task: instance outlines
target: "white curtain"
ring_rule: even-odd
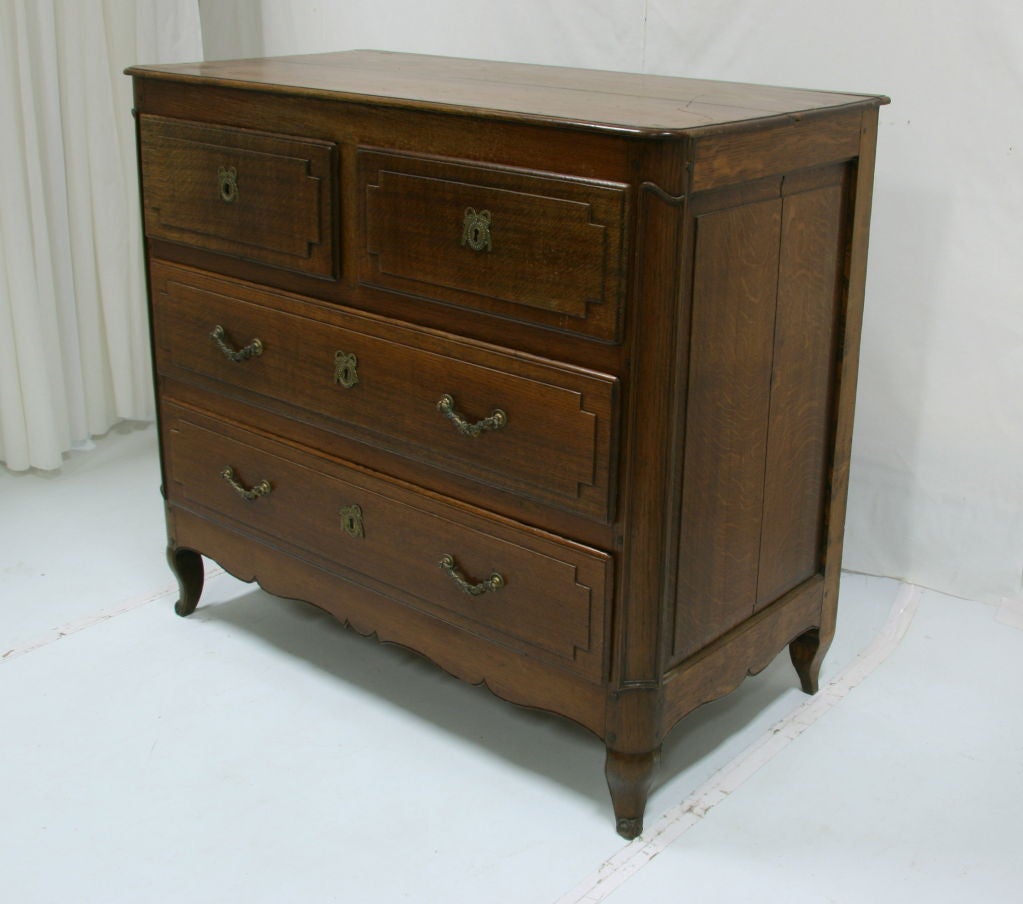
[[[202,46],[198,4],[195,0],[0,0],[0,243],[0,459],[12,470],[59,468],[67,450],[84,445],[122,419],[149,419],[153,414],[140,234],[130,82],[121,72],[131,63],[202,59]]]

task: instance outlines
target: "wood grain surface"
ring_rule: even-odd
[[[602,738],[617,830],[637,836],[662,739],[692,708],[726,694],[788,646],[801,688],[812,693],[834,632],[847,488],[878,109],[886,97],[362,51],[296,57],[133,68],[170,566],[180,581],[179,615],[193,611],[202,591],[202,555],[270,591],[319,605],[359,631],[417,650],[463,680],[484,684],[506,699],[573,718]]]
[[[436,110],[486,119],[525,119],[657,135],[839,106],[877,103],[877,96],[816,91],[671,77],[359,50],[280,58],[139,67],[128,69],[130,75],[188,81],[222,83],[299,96],[350,99],[365,97],[380,105]]]

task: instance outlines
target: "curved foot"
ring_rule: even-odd
[[[790,657],[800,680],[802,690],[808,694],[816,694],[819,688],[819,674],[824,657],[830,644],[830,640],[826,643],[822,642],[820,629],[815,628],[805,632],[789,644]]]
[[[628,840],[638,837],[643,830],[643,817],[648,795],[659,756],[660,748],[641,754],[625,754],[608,748],[606,752],[605,772],[616,818],[616,829],[619,835]]]
[[[642,833],[643,827],[643,817],[633,818],[624,817],[616,819],[616,830],[619,835],[627,840],[632,840],[638,837]]]
[[[197,606],[204,585],[204,570],[201,555],[189,549],[167,546],[167,560],[179,583],[179,598],[174,607],[176,613],[182,617],[190,615]]]

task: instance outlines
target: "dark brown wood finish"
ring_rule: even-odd
[[[128,69],[129,74],[183,84],[236,85],[282,96],[370,103],[385,109],[438,111],[448,115],[506,122],[537,122],[570,128],[655,136],[715,128],[722,124],[742,124],[775,116],[809,118],[816,110],[831,115],[836,108],[882,102],[888,99],[860,95],[617,72],[584,70],[376,51],[350,51],[333,53],[235,61],[215,61]]]
[[[822,556],[821,539],[824,534],[824,496],[827,474],[834,358],[835,314],[839,282],[839,263],[842,255],[843,187],[842,183],[785,197],[782,215],[777,307],[774,330],[773,373],[764,481],[765,494],[756,599],[758,608],[770,603],[820,570]]]
[[[687,421],[683,469],[685,476],[681,516],[674,655],[677,660],[692,654],[751,614],[759,564],[758,556],[764,486],[764,456],[767,440],[781,202],[774,199],[705,214],[697,219]]]
[[[442,500],[328,460],[169,404],[165,409],[164,440],[168,464],[168,502],[231,524],[273,546],[283,541],[328,564],[329,570],[358,583],[369,583],[413,607],[527,654],[551,659],[598,681],[604,670],[603,630],[612,561],[607,554],[533,530],[527,531],[464,505]],[[498,586],[475,588],[495,573],[502,576]],[[457,581],[460,573],[479,593],[465,593]],[[252,497],[252,489],[262,484],[266,493]],[[446,555],[453,559],[448,568],[439,566]]]
[[[471,475],[485,483],[511,489],[538,500],[606,520],[610,509],[610,466],[616,383],[612,377],[526,356],[344,310],[336,312],[333,326],[284,310],[301,308],[278,295],[156,263],[152,269],[160,372],[185,379],[206,378],[229,384],[231,390],[281,400],[296,417],[316,419],[325,429],[349,435],[449,471]],[[454,400],[454,412],[473,425],[500,409],[506,423],[475,435],[461,431],[437,406],[446,395]],[[210,335],[220,325],[235,348],[260,341],[261,354],[237,361],[222,353]]]
[[[359,630],[419,651],[464,680],[485,684],[505,699],[559,713],[591,729],[607,746],[606,774],[620,834],[637,836],[662,739],[686,712],[729,691],[788,645],[803,689],[812,692],[834,629],[863,289],[878,97],[360,51],[303,57],[134,68],[171,567],[181,583],[180,615],[193,611],[202,589],[201,554],[274,593],[311,601]]]
[[[825,587],[819,629],[810,631],[789,649],[805,690],[816,692],[820,666],[834,636],[846,511],[857,376],[865,290],[866,264],[878,122],[878,109],[863,110],[861,122],[859,154],[856,160],[852,196],[852,216],[847,222],[850,238],[844,263],[844,292],[840,292],[840,316],[836,330],[838,353],[836,394],[837,398],[833,438],[833,456],[829,476],[829,492],[826,519],[826,550],[824,566]]]
[[[336,276],[335,203],[335,143],[190,123],[142,115],[139,122],[145,229],[149,236],[234,255],[239,258],[328,277]],[[268,208],[277,211],[276,217],[266,217]]]
[[[462,307],[486,309],[513,319],[538,323],[607,340],[619,339],[619,318],[622,292],[626,187],[499,169],[460,165],[416,157],[360,152],[358,189],[365,206],[365,255],[361,275],[366,284],[406,291]],[[485,246],[474,250],[466,235],[475,217],[485,217]]]
[[[312,602],[361,634],[409,648],[425,656],[456,677],[474,685],[484,685],[501,699],[562,714],[600,736],[605,721],[606,693],[600,684],[539,658],[527,659],[518,649],[491,642],[420,609],[410,607],[366,583],[352,581],[336,575],[296,547],[264,545],[250,533],[236,532],[224,521],[207,518],[184,508],[170,507],[167,526],[172,544],[177,551],[179,537],[198,547],[239,580],[258,583],[264,590],[282,596]]]
[[[643,827],[643,814],[659,757],[659,749],[639,754],[621,753],[608,746],[605,761],[605,773],[614,806],[617,832],[623,837],[631,840],[640,835]]]

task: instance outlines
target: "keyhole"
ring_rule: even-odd
[[[362,516],[362,511],[359,505],[345,506],[340,511],[342,529],[353,538],[360,538],[364,537],[364,530]]]
[[[360,382],[357,368],[358,362],[356,354],[348,354],[340,350],[335,353],[335,364],[334,381],[346,389],[350,389]]]
[[[474,251],[492,250],[492,243],[490,230],[491,222],[491,214],[489,210],[477,211],[470,207],[465,210],[461,243]]]
[[[219,178],[219,186],[221,199],[229,203],[234,201],[238,198],[237,171],[235,167],[221,167],[218,172]]]

